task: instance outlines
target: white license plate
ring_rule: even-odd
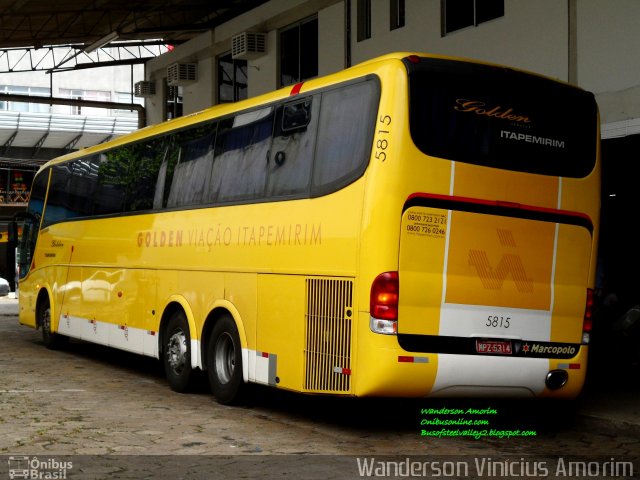
[[[512,354],[512,345],[510,341],[479,340],[476,340],[476,349],[477,353],[486,354],[497,354],[508,355]]]

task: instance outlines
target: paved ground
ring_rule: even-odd
[[[176,394],[167,387],[157,361],[81,342],[72,342],[65,351],[49,351],[41,344],[40,333],[17,324],[15,300],[1,299],[0,304],[0,480],[6,471],[18,472],[21,462],[46,462],[32,465],[50,473],[68,460],[74,465],[65,478],[280,478],[287,474],[294,478],[358,478],[358,458],[413,458],[468,463],[474,469],[476,459],[491,459],[536,466],[536,462],[557,463],[558,455],[587,456],[599,465],[620,461],[635,461],[634,478],[640,469],[640,429],[619,431],[610,418],[591,419],[578,413],[581,404],[559,405],[540,402],[469,400],[364,400],[305,396],[256,387],[251,405],[242,408],[221,406],[213,400],[206,388],[190,394]],[[423,408],[493,408],[497,413],[485,415],[493,430],[533,430],[536,437],[501,438],[490,435],[479,439],[465,437],[435,438],[422,436],[422,420],[436,418]]]

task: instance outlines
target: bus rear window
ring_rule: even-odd
[[[409,91],[411,134],[415,145],[429,156],[504,169],[548,175],[579,178],[587,176],[595,166],[598,128],[596,103],[592,94],[574,87],[537,76],[499,67],[480,65],[440,59],[423,58],[417,63],[405,62],[409,75]]]

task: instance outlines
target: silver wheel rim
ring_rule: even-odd
[[[215,347],[215,370],[220,383],[225,384],[230,382],[235,369],[235,348],[233,340],[229,334],[225,332],[217,339]]]
[[[169,339],[167,347],[167,360],[168,364],[175,374],[179,375],[184,370],[187,360],[187,341],[185,333],[181,330],[177,330]]]

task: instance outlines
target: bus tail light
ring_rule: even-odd
[[[377,276],[371,286],[370,299],[370,316],[371,314],[370,326],[371,330],[376,333],[392,335],[397,333],[398,308],[399,290],[399,277],[398,272],[386,272]]]
[[[588,344],[590,340],[590,334],[592,330],[593,322],[594,298],[594,289],[587,289],[587,295],[583,325],[583,337],[582,341],[584,344]]]

